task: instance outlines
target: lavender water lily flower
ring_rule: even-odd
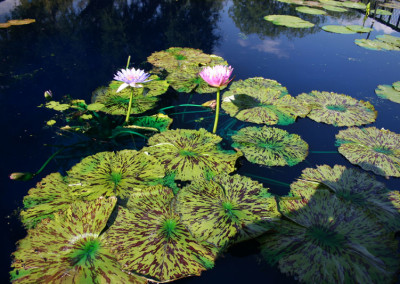
[[[117,93],[129,86],[131,87],[138,88],[142,87],[144,86],[139,83],[145,83],[151,81],[146,79],[151,75],[140,69],[131,68],[133,69],[123,69],[119,70],[115,76],[114,74],[114,80],[120,81],[124,83],[117,89]]]
[[[229,84],[234,78],[230,79],[233,69],[231,66],[218,65],[211,67],[210,66],[203,68],[199,74],[201,78],[211,86],[217,88],[216,111],[215,121],[214,122],[213,133],[216,133],[217,126],[218,122],[220,103],[220,88]]]

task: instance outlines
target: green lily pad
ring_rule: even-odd
[[[392,85],[392,86],[395,90],[400,92],[400,81],[396,81],[398,82],[394,82]]]
[[[360,46],[367,49],[372,50],[389,50],[400,51],[400,48],[392,44],[384,42],[380,40],[374,39],[376,40],[362,39],[355,39],[355,43]]]
[[[329,5],[325,4],[321,7],[329,11],[336,12],[347,12],[348,10],[344,8],[336,6],[337,5]]]
[[[300,178],[295,182],[291,184],[291,191],[292,195],[304,198],[309,199],[321,190],[326,189],[332,192],[341,200],[352,205],[358,209],[364,211],[369,217],[383,225],[384,227],[393,232],[400,230],[400,205],[394,205],[392,196],[399,195],[398,191],[393,194],[387,189],[384,184],[376,180],[374,176],[354,168],[347,168],[343,166],[336,165],[332,168],[326,164],[315,168],[308,168],[304,169]]]
[[[305,6],[299,6],[301,7],[296,7],[296,11],[303,13],[317,15],[325,15],[326,13],[325,11],[318,9],[312,8]]]
[[[58,111],[63,111],[69,109],[71,106],[68,104],[62,104],[59,102],[55,101],[51,101],[46,103],[45,107],[51,109]]]
[[[182,221],[197,238],[211,243],[221,248],[226,247],[229,242],[237,238],[246,239],[255,237],[263,233],[268,230],[268,223],[276,221],[280,219],[280,214],[277,209],[277,205],[275,200],[261,184],[246,177],[238,175],[231,176],[224,174],[216,176],[210,181],[199,179],[195,180],[190,184],[180,190],[177,196],[177,212],[179,212]]]
[[[375,92],[380,98],[387,99],[394,102],[399,103],[400,103],[400,89],[398,90],[393,87],[396,85],[378,85],[377,89],[375,89]]]
[[[130,95],[133,89],[134,93],[134,96],[141,96],[150,97],[159,96],[167,92],[169,84],[166,80],[162,80],[156,75],[152,75],[147,79],[152,81],[150,81],[142,84],[143,87],[141,88],[126,88],[119,92],[118,94],[122,93],[126,95]],[[118,81],[112,81],[109,85],[108,93],[114,95],[123,82]]]
[[[149,127],[154,128],[160,132],[162,132],[168,130],[173,121],[174,120],[166,115],[160,113],[155,115],[150,116],[136,117],[131,117],[130,120],[130,124],[141,127]]]
[[[264,19],[271,22],[276,25],[284,26],[294,28],[309,28],[314,26],[314,24],[310,22],[301,19],[301,18],[293,16],[287,15],[268,15],[270,16],[265,16]]]
[[[287,89],[276,81],[257,77],[244,80],[236,81],[230,86],[229,90],[224,93],[222,101],[222,108],[231,116],[241,120],[261,124],[276,125],[287,125],[295,122],[297,117],[305,117],[310,110],[308,106],[298,101],[287,93]]]
[[[304,1],[300,0],[278,0],[276,1],[284,3],[293,4],[302,5]]]
[[[290,134],[286,131],[278,128],[269,127],[263,126],[265,127],[248,127],[240,129],[237,133],[232,136],[233,143],[232,148],[239,148],[244,154],[247,160],[254,163],[270,166],[293,166],[304,160],[308,153],[308,145],[298,134]]]
[[[376,9],[376,11],[374,10],[372,10],[371,9],[370,14],[374,14],[376,12],[376,14],[379,15],[385,15],[389,16],[392,15],[392,12],[386,10],[380,9]]]
[[[364,10],[366,9],[366,4],[365,4],[361,2],[344,1],[343,3],[342,1],[342,6],[349,8]]]
[[[149,147],[144,148],[143,151],[158,159],[160,164],[168,172],[176,174],[175,178],[179,180],[194,180],[203,177],[212,176],[222,172],[229,173],[235,170],[235,165],[236,161],[242,154],[238,152],[222,150],[217,144],[222,141],[222,138],[203,129],[197,130],[177,129],[175,130],[169,130],[152,136],[148,141]]]
[[[98,111],[104,108],[106,106],[100,103],[93,103],[88,105],[87,106],[87,110],[92,111]]]
[[[345,283],[349,281],[356,283],[389,283],[393,281],[399,261],[397,253],[397,242],[393,237],[389,237],[386,232],[372,221],[360,210],[352,210],[332,194],[320,192],[310,199],[290,200],[283,200],[279,203],[282,213],[291,222],[286,222],[276,233],[265,237],[262,246],[262,252],[268,262],[278,264],[281,272],[295,276],[300,282],[311,283]]]
[[[80,162],[74,166],[67,172],[72,184],[71,187],[77,194],[87,196],[88,199],[94,199],[100,196],[110,196],[127,197],[133,192],[138,192],[145,191],[148,186],[158,182],[158,180],[163,178],[165,173],[163,168],[156,159],[146,153],[140,152],[133,150],[125,150],[117,152],[101,152],[85,158]]]
[[[357,32],[350,29],[345,26],[337,25],[326,25],[321,27],[322,29],[328,32],[342,34],[354,34]]]
[[[376,36],[376,39],[383,42],[400,48],[400,37],[395,36],[386,34],[384,35],[380,35]]]
[[[364,27],[360,25],[347,25],[346,27],[351,30],[357,33],[367,33],[373,31],[373,29],[371,28]]]
[[[129,210],[119,206],[117,217],[106,234],[108,244],[113,247],[113,251],[125,268],[140,274],[154,281],[161,282],[166,282],[193,275],[200,275],[201,271],[212,268],[217,250],[207,243],[201,242],[194,238],[182,223],[181,218],[175,212],[173,201],[174,195],[170,189],[161,187],[157,190],[148,192],[133,199]]]
[[[379,6],[384,7],[395,9],[400,9],[400,3],[398,2],[392,1],[390,2],[382,3],[378,3]]]
[[[19,241],[17,251],[13,253],[14,259],[12,266],[14,270],[12,274],[15,278],[10,280],[14,283],[129,283],[142,284],[146,283],[145,279],[124,271],[109,249],[101,234],[116,203],[116,197],[100,198],[91,202],[76,202],[64,210],[54,214],[54,220],[44,219],[35,228],[28,230],[27,237]]]
[[[322,122],[336,126],[357,126],[371,123],[375,121],[377,114],[373,106],[369,102],[359,101],[349,96],[332,92],[317,91],[313,91],[310,93],[306,93],[300,94],[297,98],[298,100],[310,105],[311,109],[310,113],[308,115],[309,118],[318,122]]]
[[[56,120],[50,120],[45,123],[49,126],[53,126],[52,125],[56,124]]]
[[[322,4],[318,1],[304,1],[302,5],[310,7],[316,7],[321,8],[322,6]]]
[[[342,6],[342,2],[341,1],[327,0],[320,0],[318,1],[325,5],[340,7]]]
[[[32,228],[44,218],[54,218],[54,213],[69,207],[71,203],[78,199],[78,196],[73,193],[65,178],[58,173],[52,173],[44,178],[39,182],[37,184],[35,188],[31,188],[28,193],[24,198],[24,209],[20,214],[22,222],[26,228]]]
[[[339,132],[336,136],[337,144],[340,145],[338,151],[352,163],[358,165],[365,170],[369,170],[379,175],[400,177],[400,134],[395,133],[384,129],[378,129],[374,127],[360,128],[353,127],[348,129],[339,131]]]

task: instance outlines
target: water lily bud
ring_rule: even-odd
[[[53,99],[53,95],[51,91],[49,90],[48,90],[44,92],[44,96],[47,101],[51,101]]]
[[[23,172],[25,173],[17,172],[15,173],[13,173],[8,177],[12,180],[26,181],[31,180],[34,176],[34,174],[29,172]]]

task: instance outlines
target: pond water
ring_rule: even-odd
[[[117,70],[124,67],[128,56],[132,56],[131,65],[147,70],[151,67],[145,59],[153,53],[173,47],[199,48],[206,53],[222,56],[234,69],[235,81],[256,77],[262,77],[278,81],[294,96],[314,90],[341,93],[372,103],[378,113],[377,120],[369,125],[400,133],[400,104],[378,98],[374,91],[378,85],[400,81],[400,52],[367,50],[355,44],[353,40],[385,34],[400,36],[399,32],[369,18],[364,25],[375,29],[369,34],[334,34],[323,31],[320,26],[332,24],[362,24],[364,14],[356,10],[343,13],[330,13],[326,16],[301,14],[295,11],[295,5],[272,1],[207,1],[179,1],[55,0],[0,1],[0,16],[3,20],[31,18],[36,19],[36,23],[0,30],[0,123],[3,131],[1,173],[2,189],[0,206],[2,231],[2,283],[7,283],[11,253],[16,249],[15,243],[27,234],[18,220],[18,212],[22,207],[22,199],[41,178],[52,172],[64,172],[80,159],[79,153],[67,161],[61,158],[51,161],[39,176],[28,182],[10,181],[7,176],[12,172],[36,171],[56,150],[48,145],[60,143],[60,139],[52,128],[44,127],[55,112],[38,106],[44,103],[43,91],[50,90],[58,101],[65,95],[90,101],[92,92],[98,87],[107,85]],[[291,167],[266,167],[251,163],[243,159],[237,173],[254,178],[269,188],[271,193],[284,196],[289,190],[288,185],[301,175],[303,168],[326,164],[332,166],[336,164],[354,167],[348,160],[338,153],[334,135],[344,128],[316,122],[308,118],[298,118],[295,124],[278,127],[297,134],[308,143],[310,152],[305,161]],[[247,283],[254,281],[267,281],[271,283],[298,283],[293,277],[288,277],[266,263],[259,254],[256,243],[250,241],[233,247],[216,261],[215,268],[203,273],[201,277],[193,277],[176,281],[182,283]],[[211,132],[214,113],[191,112],[199,109],[187,107],[172,109],[167,112],[174,120],[173,128],[206,128]],[[283,14],[297,15],[315,24],[314,28],[296,29],[277,26],[264,20],[264,15]],[[215,94],[186,94],[170,91],[161,105],[199,104],[215,98]],[[229,115],[222,115],[217,134],[228,135],[244,126],[257,125],[238,121],[234,125]],[[400,179],[392,177],[388,179],[376,175],[376,179],[386,184],[389,189],[400,190]],[[230,142],[226,141],[222,147],[229,148]]]

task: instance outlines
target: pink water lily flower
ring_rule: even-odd
[[[210,86],[219,88],[219,87],[227,85],[233,79],[229,79],[234,69],[230,66],[218,65],[212,67],[208,66],[202,69],[202,70],[199,74],[203,80],[207,82]]]
[[[119,70],[115,76],[114,74],[114,80],[125,82],[117,89],[117,93],[129,86],[132,87],[137,88],[144,87],[139,83],[145,83],[151,81],[146,79],[151,75],[142,70],[133,68],[131,69],[123,69]]]

